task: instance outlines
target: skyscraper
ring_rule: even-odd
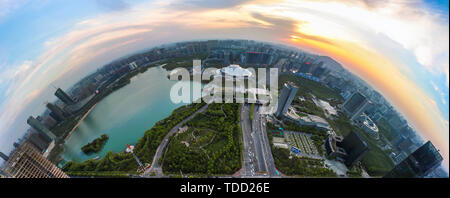
[[[28,141],[36,147],[38,151],[42,152],[41,153],[46,151],[51,143],[52,141],[52,139],[46,135],[36,131],[37,130],[32,129],[28,135],[27,140]]]
[[[30,116],[27,120],[27,123],[37,131],[42,134],[44,134],[53,140],[56,139],[56,136],[48,129],[41,123],[36,119],[34,117]]]
[[[426,143],[411,154],[405,159],[394,167],[394,168],[383,177],[387,178],[421,178],[426,176],[440,165],[443,160],[443,158],[439,152],[430,141],[426,142]]]
[[[278,107],[275,115],[278,117],[278,116],[282,115],[287,112],[288,109],[296,94],[298,90],[298,88],[295,84],[291,82],[286,82],[288,83],[285,83],[280,94],[280,96],[278,102]]]
[[[342,106],[345,113],[349,116],[350,120],[354,120],[358,118],[359,118],[359,116],[365,109],[369,104],[369,101],[365,96],[358,92],[355,92],[344,102]]]
[[[55,91],[55,96],[57,96],[60,100],[64,102],[65,104],[70,105],[74,104],[75,102],[69,95],[65,93],[62,89],[58,88],[56,92]]]
[[[351,167],[361,160],[364,156],[370,149],[367,143],[356,133],[352,131],[344,139],[340,136],[330,135],[327,139],[325,143],[325,147],[327,154],[327,158],[335,159],[344,163],[347,167]]]
[[[259,61],[258,63],[260,54],[259,52],[248,51],[250,52],[247,52],[246,63],[249,64],[259,64]]]
[[[226,66],[230,65],[230,52],[229,51],[225,51],[224,54],[224,65]]]
[[[5,154],[1,152],[0,153],[0,159],[1,157],[4,161],[8,161],[9,157]]]
[[[352,131],[352,132],[343,138],[345,139],[338,145],[341,147],[346,151],[347,155],[344,162],[346,166],[350,167],[354,166],[357,162],[361,160],[364,155],[369,151],[369,147],[367,143],[360,137],[360,135],[355,132]]]
[[[47,107],[51,112],[51,116],[55,118],[56,120],[61,121],[65,120],[66,118],[64,111],[57,106],[51,103],[47,103]]]
[[[8,178],[9,177],[1,168],[0,171],[0,178]]]
[[[25,141],[18,147],[15,150],[6,162],[4,167],[4,171],[10,176],[14,178],[69,178],[66,174],[56,166],[49,161],[42,155],[38,152],[35,149],[31,144]]]

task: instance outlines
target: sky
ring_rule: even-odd
[[[52,85],[66,89],[85,76],[112,60],[162,44],[188,40],[207,39],[248,39],[280,43],[335,59],[351,72],[360,77],[381,93],[408,121],[423,138],[432,141],[444,157],[444,166],[448,170],[449,156],[449,0],[353,0],[242,0],[215,1],[201,0],[79,0],[75,1],[57,0],[0,0],[0,151],[7,153],[12,149],[12,143],[27,131],[26,118],[30,115],[37,116],[45,110],[45,102],[56,100]]]

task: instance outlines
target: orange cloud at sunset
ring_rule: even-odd
[[[319,53],[327,55],[339,61],[349,70],[359,76],[384,95],[410,122],[413,127],[422,133],[421,135],[432,141],[440,151],[444,158],[444,164],[448,167],[449,144],[448,133],[445,135],[448,130],[448,123],[444,120],[439,119],[439,111],[436,106],[430,105],[434,102],[412,82],[407,78],[388,60],[380,55],[348,42],[334,40],[330,41],[325,38],[313,39],[303,36],[292,35],[290,41],[293,45]]]

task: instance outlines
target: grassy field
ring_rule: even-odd
[[[380,134],[381,134],[385,137],[390,141],[394,140],[395,137],[397,132],[390,126],[384,118],[381,118],[377,123],[378,129],[379,127]]]
[[[222,104],[214,103],[209,105],[206,112],[195,116],[194,118],[186,123],[187,130],[170,138],[169,148],[162,161],[163,172],[171,174],[177,174],[181,172],[185,174],[199,175],[232,174],[240,169],[241,165],[241,134],[239,124],[239,104]]]
[[[317,82],[289,74],[284,74],[279,76],[279,88],[281,89],[283,84],[286,82],[290,81],[295,83],[299,88],[298,93],[297,91],[297,96],[302,96],[307,98],[312,97],[308,94],[312,94],[321,99],[329,102],[333,105],[338,104],[343,102],[343,99],[338,92],[323,85]]]
[[[304,157],[298,158],[300,157],[292,157],[288,149],[272,147],[272,151],[274,159],[275,164],[278,170],[280,170],[283,174],[304,177],[336,177],[336,173],[329,169],[324,166],[324,161],[321,159],[315,159]]]

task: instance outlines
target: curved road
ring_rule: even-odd
[[[159,163],[158,161],[160,157],[162,157],[164,149],[167,146],[169,137],[176,133],[180,127],[184,125],[187,121],[191,120],[197,114],[205,111],[209,105],[210,104],[206,104],[206,105],[202,107],[179,123],[169,131],[169,132],[164,138],[161,143],[158,147],[152,161],[151,167],[146,170],[143,175],[144,176],[149,176],[153,171],[155,174],[155,176],[163,176],[162,168]]]

